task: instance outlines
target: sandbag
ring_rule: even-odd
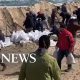
[[[11,37],[11,41],[15,43],[19,42],[22,41],[20,42],[24,41],[29,42],[29,37],[27,33],[26,33],[22,30],[20,31],[15,31],[17,32],[14,31]]]
[[[12,45],[12,42],[10,41],[10,37],[5,37],[5,42],[2,43],[4,43],[4,47],[6,47]]]
[[[0,40],[0,49],[4,47],[4,44],[2,40]]]
[[[75,60],[74,55],[73,57],[72,53],[70,53],[67,58],[67,64],[72,64],[76,63]]]

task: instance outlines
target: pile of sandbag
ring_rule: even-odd
[[[13,32],[11,36],[12,37],[7,37],[5,38],[5,42],[0,41],[1,46],[4,47],[5,46],[6,47],[12,45],[14,43],[19,43],[17,42],[22,43],[33,42],[37,43],[39,39],[42,35],[47,35],[51,32],[48,30],[46,30],[42,32],[37,30],[34,32],[32,31],[28,33],[26,33],[22,30],[18,31],[15,32],[14,30]],[[51,42],[51,46],[55,46],[56,44],[56,42],[52,40],[49,42]]]
[[[28,34],[27,34],[22,30],[20,31],[15,31],[17,32],[13,31],[11,38],[11,42],[15,43],[20,42],[29,42],[29,38]]]
[[[19,42],[26,41],[24,42],[34,41],[35,42],[39,40],[39,38],[43,35],[48,35],[50,32],[47,30],[43,31],[43,32],[36,30],[35,31],[35,32],[32,31],[28,33],[26,33],[22,30],[18,31],[15,32],[14,30],[11,37],[11,41],[14,42]]]

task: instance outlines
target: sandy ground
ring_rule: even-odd
[[[61,80],[80,80],[80,55],[79,57],[80,53],[80,38],[77,38],[77,40],[75,48],[75,54],[76,54],[78,58],[76,58],[76,64],[73,64],[73,70],[67,73],[68,72],[60,72],[62,73],[61,78]],[[7,67],[7,69],[6,70],[2,72],[1,70],[0,72],[0,80],[18,80],[18,76],[21,65],[20,61],[18,64],[16,64],[6,63]],[[32,52],[34,52],[37,48],[36,44],[32,43],[28,43],[26,44],[22,47],[13,45],[9,47],[5,48],[1,50],[0,54],[3,53],[5,54],[10,53],[11,54],[12,53],[16,53],[14,54],[19,53],[27,53],[25,54]],[[62,70],[66,69],[67,68],[66,65],[65,59],[63,59]],[[50,47],[49,52],[52,54],[54,50],[54,47]],[[1,69],[1,65],[0,68]]]

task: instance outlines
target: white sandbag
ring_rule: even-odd
[[[0,40],[0,49],[4,47],[4,44],[2,40]]]
[[[25,42],[24,41],[28,42],[31,41],[38,42],[39,38],[43,35],[47,35],[51,32],[48,30],[46,30],[42,32],[37,30],[35,30],[35,32],[32,31],[27,34],[28,33],[26,33],[22,30],[18,31],[14,32],[16,31],[14,31],[11,37],[11,41],[16,43],[17,42],[21,42],[19,41],[23,42],[21,41]]]
[[[35,33],[34,40],[37,41],[38,41],[41,36],[43,35],[41,31],[35,31]]]
[[[43,35],[47,35],[51,33],[49,30],[45,30],[44,32],[43,30]]]
[[[78,18],[75,16],[71,16],[71,19],[75,19],[74,20]]]
[[[75,60],[74,55],[73,57],[72,53],[70,53],[67,58],[67,64],[72,64],[76,63]]]
[[[19,36],[18,30],[17,32],[13,31],[11,38],[11,42],[16,42],[16,41]]]
[[[10,41],[10,37],[5,37],[4,47],[7,47],[12,45],[12,42]]]
[[[30,39],[30,40],[34,41],[38,41],[41,36],[42,36],[42,32],[37,30],[34,31],[36,32],[31,31],[31,33],[30,31],[28,35]]]
[[[28,33],[28,35],[31,41],[34,37],[35,33],[32,31]]]
[[[24,32],[20,34],[18,38],[20,37],[21,39],[25,41],[29,41],[29,37],[28,34],[27,34]]]
[[[27,34],[22,30],[14,32],[13,33],[11,37],[11,41],[16,43],[17,42],[23,41],[28,42],[29,42],[29,38],[28,34]]]

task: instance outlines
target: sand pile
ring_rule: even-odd
[[[2,8],[4,9],[0,9],[0,29],[2,29],[6,36],[9,35],[10,35],[11,30],[12,32],[13,24],[13,19],[10,14],[6,8]]]
[[[10,35],[10,31],[12,31],[14,27],[13,23],[15,22],[21,26],[20,28],[23,28],[23,23],[25,19],[28,6],[24,7],[10,7],[0,8],[0,28],[4,31],[5,35],[8,34],[6,35]],[[31,10],[35,12],[36,13],[41,10],[42,10],[42,12],[46,13],[44,14],[50,16],[51,15],[51,11],[54,7],[55,9],[55,6],[59,6],[62,4],[53,4],[49,2],[41,2],[34,5],[35,6],[30,6]],[[79,8],[80,4],[80,3],[70,3],[72,4],[67,4],[68,11],[72,14],[72,13],[76,8],[77,5]]]
[[[11,15],[13,19],[13,21],[22,26],[23,24],[23,22],[25,17],[21,9],[22,8],[8,8],[8,10]]]

